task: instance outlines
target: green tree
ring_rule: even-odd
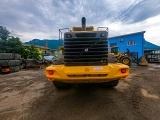
[[[12,37],[14,36],[10,37],[7,41],[7,45],[5,49],[7,51],[5,52],[19,53],[20,54],[23,46],[21,40],[20,42],[20,38],[16,37]]]
[[[7,40],[9,37],[10,32],[5,28],[7,27],[0,26],[0,52],[6,52],[5,49],[7,45]]]
[[[39,59],[40,58],[39,55],[40,55],[37,49],[33,46],[27,47],[27,48],[23,46],[22,41],[21,43],[20,38],[12,36],[10,36],[10,32],[8,31],[6,27],[0,26],[0,52],[13,53],[17,53],[21,55],[22,57],[26,59],[27,58]]]
[[[4,41],[6,41],[9,37],[10,32],[5,28],[7,27],[0,26],[0,39]]]
[[[31,46],[27,48],[29,52],[29,53],[28,57],[34,59],[40,59],[40,54],[36,48],[36,46],[35,48],[32,44]]]
[[[30,55],[28,48],[27,48],[23,46],[22,45],[21,52],[18,54],[20,54],[22,58],[26,59],[29,58],[29,53]]]

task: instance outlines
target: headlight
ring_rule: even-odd
[[[106,33],[100,33],[102,34],[99,36],[104,37],[106,36]]]
[[[73,36],[70,34],[66,34],[67,39],[68,38],[71,38]]]

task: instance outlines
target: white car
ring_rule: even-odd
[[[45,56],[43,57],[45,61],[53,62],[55,58],[55,56],[51,55],[47,56]]]

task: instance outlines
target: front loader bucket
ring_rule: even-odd
[[[143,56],[139,59],[138,64],[141,66],[148,66],[149,65],[148,62],[144,56]]]

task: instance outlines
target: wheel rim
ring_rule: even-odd
[[[129,60],[128,59],[124,59],[123,62],[124,64],[128,64],[129,62]]]

